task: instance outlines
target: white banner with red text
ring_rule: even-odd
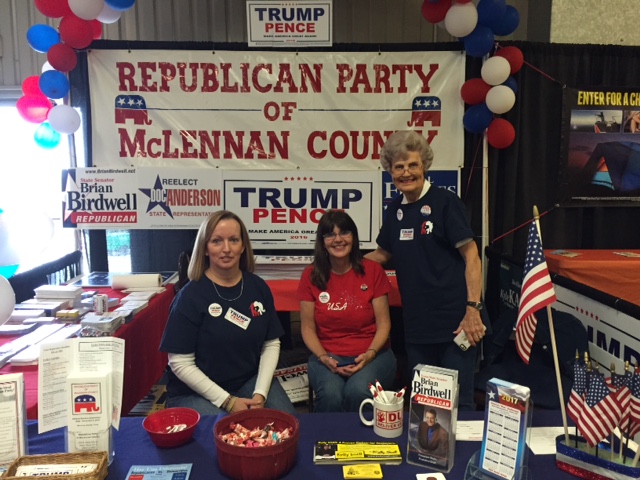
[[[298,170],[301,175],[309,175],[308,171],[379,170],[380,149],[390,134],[397,130],[412,129],[420,131],[429,141],[435,153],[434,168],[455,171],[463,165],[463,103],[459,93],[464,80],[465,56],[456,51],[408,52],[283,52],[184,50],[111,50],[91,49],[87,55],[91,105],[92,167],[121,169],[147,167],[210,168],[244,170]]]

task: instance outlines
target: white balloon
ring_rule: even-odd
[[[105,3],[103,9],[97,17],[99,21],[105,24],[109,24],[117,22],[121,16],[122,12],[112,9],[109,5]]]
[[[474,30],[477,25],[478,19],[477,9],[473,3],[466,3],[464,4],[456,3],[451,6],[447,12],[444,20],[446,29],[452,36],[459,37],[464,37],[468,35]]]
[[[20,263],[19,255],[16,248],[17,242],[13,240],[12,231],[14,234],[17,228],[12,228],[13,224],[11,217],[5,210],[0,213],[0,266],[16,265]]]
[[[81,118],[77,111],[73,108],[67,105],[55,105],[49,112],[47,119],[52,129],[61,134],[72,134],[79,129],[81,122]]]
[[[43,73],[50,70],[54,70],[54,67],[47,61],[45,61],[40,72]]]
[[[15,305],[15,294],[11,285],[5,277],[0,275],[0,325],[5,323],[8,320],[12,313]]]
[[[494,56],[485,61],[481,69],[481,77],[488,85],[500,85],[506,81],[510,74],[510,64],[504,57]]]
[[[103,9],[104,5],[104,0],[68,0],[68,4],[71,11],[78,17],[85,20],[92,20],[96,19]]]
[[[504,85],[497,85],[490,89],[486,96],[485,102],[490,111],[496,114],[502,114],[508,112],[514,105],[516,97],[512,89]]]

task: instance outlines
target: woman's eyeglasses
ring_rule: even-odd
[[[394,174],[398,175],[402,175],[405,170],[412,174],[420,173],[423,169],[422,163],[412,162],[407,165],[397,163],[392,166],[392,170]]]
[[[351,236],[352,234],[353,233],[349,230],[343,230],[336,234],[336,232],[330,232],[323,235],[323,239],[326,240],[335,240],[335,239],[338,235],[342,238],[347,238]]]

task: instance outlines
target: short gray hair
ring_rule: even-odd
[[[425,137],[412,130],[401,130],[390,135],[380,152],[380,161],[384,171],[391,172],[392,163],[396,160],[405,160],[410,152],[417,152],[422,160],[423,167],[425,172],[431,167],[434,155],[432,150]]]

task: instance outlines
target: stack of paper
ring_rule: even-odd
[[[75,336],[81,328],[81,326],[76,324],[77,325],[60,325],[62,328],[54,332],[38,342],[30,346],[13,356],[10,360],[11,365],[19,366],[30,365],[37,365],[41,345],[64,340]],[[36,330],[33,334],[48,326],[46,325]],[[49,325],[52,327],[57,325]]]
[[[116,312],[121,313],[125,315],[134,314],[138,313],[138,312],[147,307],[149,302],[144,300],[130,300],[123,303],[123,305],[113,311]]]
[[[56,300],[61,301],[66,300],[70,303],[68,308],[71,308],[79,306],[81,301],[83,291],[82,287],[66,285],[44,285],[34,289],[35,295],[35,299],[41,301],[47,301]]]
[[[258,255],[256,258],[255,273],[265,280],[292,279],[298,281],[303,271],[313,260],[313,256],[264,256]]]
[[[61,324],[51,324],[49,325],[43,325],[32,332],[24,335],[10,342],[0,346],[0,368],[4,366],[12,357],[30,346],[36,344],[65,326]]]
[[[92,313],[87,314],[80,323],[83,328],[88,326],[109,334],[113,334],[121,326],[124,321],[124,317],[121,313],[115,312],[106,312],[102,314]]]
[[[121,299],[121,301],[123,304],[130,301],[148,301],[156,295],[156,291],[139,291],[130,293],[126,296]]]
[[[58,311],[65,309],[72,308],[72,306],[68,300],[63,300],[61,301],[56,299],[47,301],[43,300],[32,299],[15,305],[14,310],[42,310],[45,312],[45,316],[55,316]]]

